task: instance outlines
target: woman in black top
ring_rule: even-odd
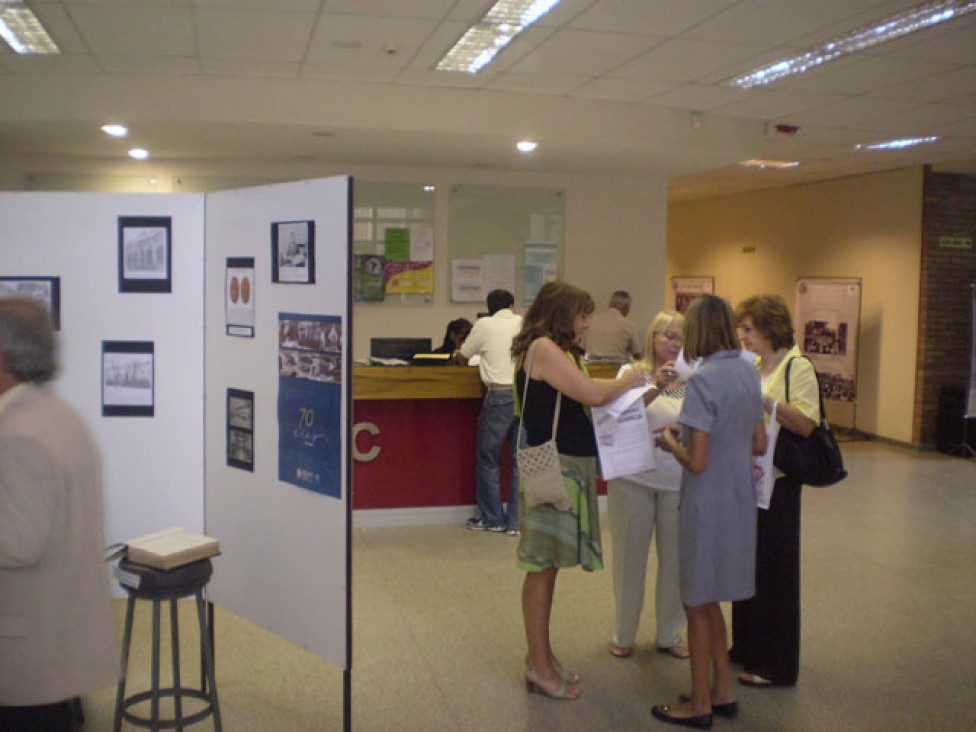
[[[453,355],[459,350],[461,345],[467,337],[472,328],[472,323],[464,318],[459,318],[449,322],[446,329],[442,346],[434,350],[433,353]]]
[[[627,390],[645,384],[645,372],[638,367],[618,379],[590,379],[582,361],[581,339],[595,306],[590,294],[564,282],[549,282],[542,287],[524,317],[521,332],[514,338],[512,349],[516,362],[516,396],[528,446],[542,444],[552,437],[554,411],[558,394],[563,395],[555,434],[569,511],[552,504],[541,504],[523,509],[520,518],[520,541],[517,552],[517,566],[526,572],[522,601],[528,652],[525,676],[527,690],[558,699],[577,699],[581,692],[579,676],[564,669],[553,652],[549,636],[550,615],[558,569],[580,565],[587,571],[603,568],[595,474],[596,442],[587,407],[606,404]],[[529,362],[530,371],[527,378],[524,360]],[[520,401],[525,393],[524,411]]]

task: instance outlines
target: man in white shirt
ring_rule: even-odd
[[[589,326],[584,336],[584,344],[587,355],[625,360],[639,358],[641,349],[641,340],[636,326],[628,317],[631,307],[631,297],[626,291],[619,290],[613,293],[607,310],[592,316],[589,320]]]
[[[478,319],[454,359],[463,364],[476,355],[480,356],[479,366],[480,376],[487,389],[479,419],[477,435],[476,492],[479,515],[468,520],[467,528],[477,531],[504,532],[512,536],[518,536],[518,480],[515,457],[518,423],[514,414],[514,398],[513,394],[514,364],[511,353],[512,340],[521,329],[522,317],[514,313],[514,296],[509,291],[498,289],[489,293],[487,297],[489,316]],[[507,513],[502,504],[500,486],[500,457],[506,436],[510,442],[512,461],[512,482]]]

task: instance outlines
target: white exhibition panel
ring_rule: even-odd
[[[80,411],[93,432],[101,450],[105,490],[107,542],[117,542],[174,525],[193,531],[203,531],[203,425],[200,414],[203,397],[203,307],[204,197],[198,194],[4,193],[0,195],[0,274],[7,276],[57,276],[61,278],[60,374],[55,389]],[[172,222],[172,293],[119,293],[118,288],[118,216],[168,216]],[[153,341],[155,353],[155,413],[153,417],[101,417],[101,344],[103,340]]]
[[[280,635],[343,668],[349,667],[346,651],[346,546],[349,479],[347,472],[349,403],[342,396],[342,495],[340,500],[278,481],[278,316],[280,312],[342,316],[343,388],[350,383],[348,290],[351,178],[339,177],[208,194],[206,204],[206,503],[206,532],[220,541],[222,556],[216,560],[210,595],[217,603]],[[272,284],[271,223],[314,220],[316,284]],[[225,335],[225,265],[227,257],[254,257],[255,336],[251,338]],[[229,387],[254,392],[254,473],[226,465],[226,392]]]

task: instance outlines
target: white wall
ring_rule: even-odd
[[[116,542],[176,524],[194,532],[204,530],[203,483],[203,271],[204,197],[199,195],[156,196],[139,194],[37,193],[0,193],[0,275],[61,276],[60,376],[55,384],[58,392],[79,409],[90,426],[101,449],[105,489],[107,542]],[[172,218],[172,292],[168,294],[118,293],[117,218],[121,216],[168,216]],[[101,342],[105,340],[147,340],[155,343],[155,417],[101,417]]]

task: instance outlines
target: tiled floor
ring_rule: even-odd
[[[976,730],[976,462],[897,448],[874,442],[844,445],[851,478],[836,487],[805,490],[803,510],[803,645],[800,682],[796,689],[739,689],[740,719],[716,720],[715,729],[798,731]],[[354,539],[354,660],[352,672],[352,722],[355,730],[492,732],[496,730],[627,731],[667,728],[650,717],[651,704],[669,701],[688,687],[688,664],[654,652],[650,612],[640,634],[641,651],[629,660],[617,660],[607,653],[612,606],[609,572],[563,571],[558,580],[552,630],[555,648],[567,665],[583,674],[585,695],[577,702],[563,703],[525,694],[522,682],[524,647],[519,600],[522,577],[512,565],[516,539],[494,534],[474,534],[459,526],[358,529]],[[342,672],[241,619],[218,610],[218,685],[227,732],[342,730]],[[90,731],[110,730],[115,693],[109,688],[85,701]],[[133,666],[145,666],[143,647]],[[136,638],[148,637],[148,629],[137,627]],[[191,729],[212,730],[209,720]]]

